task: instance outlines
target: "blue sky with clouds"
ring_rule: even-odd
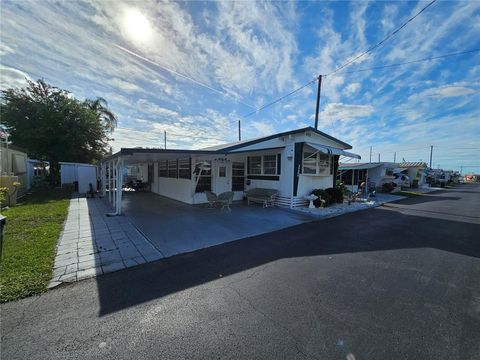
[[[237,139],[237,120],[242,118],[242,137],[247,138],[313,125],[315,107],[316,83],[277,104],[246,118],[244,115],[322,74],[327,74],[376,43],[425,6],[429,2],[215,2],[97,1],[1,1],[0,67],[2,88],[23,85],[25,77],[32,79],[43,78],[54,85],[67,89],[80,98],[102,96],[119,117],[119,127],[114,134],[113,148],[141,146],[163,147],[163,131],[167,130],[167,146],[174,148],[199,148]],[[352,73],[338,73],[323,79],[319,129],[353,145],[355,151],[368,161],[369,147],[373,147],[373,158],[392,162],[396,150],[397,160],[428,161],[430,145],[434,145],[433,166],[480,172],[480,52],[460,56],[390,68]],[[480,48],[480,1],[451,2],[438,1],[383,45],[344,70],[351,71]]]

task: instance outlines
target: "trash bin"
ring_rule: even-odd
[[[79,190],[79,183],[78,181],[74,181],[73,183],[75,192],[78,192]]]
[[[0,215],[0,262],[1,260],[3,245],[3,229],[6,223],[6,217],[2,215]]]

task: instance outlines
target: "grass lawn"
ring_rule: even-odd
[[[51,278],[57,240],[61,231],[68,212],[71,190],[51,189],[53,190],[42,190],[19,200],[19,204],[15,207],[1,211],[6,218],[7,223],[4,229],[3,250],[0,268],[0,303],[25,297],[45,291]]]
[[[409,197],[413,197],[422,196],[422,195],[423,194],[414,192],[406,191],[398,191],[400,192],[391,193],[394,195]]]

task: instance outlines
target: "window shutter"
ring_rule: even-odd
[[[277,175],[280,175],[281,173],[281,154],[277,154]]]

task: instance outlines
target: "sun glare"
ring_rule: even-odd
[[[126,34],[131,41],[138,43],[147,42],[151,36],[152,32],[152,28],[147,18],[137,9],[127,9],[124,14],[123,21],[124,29]]]

